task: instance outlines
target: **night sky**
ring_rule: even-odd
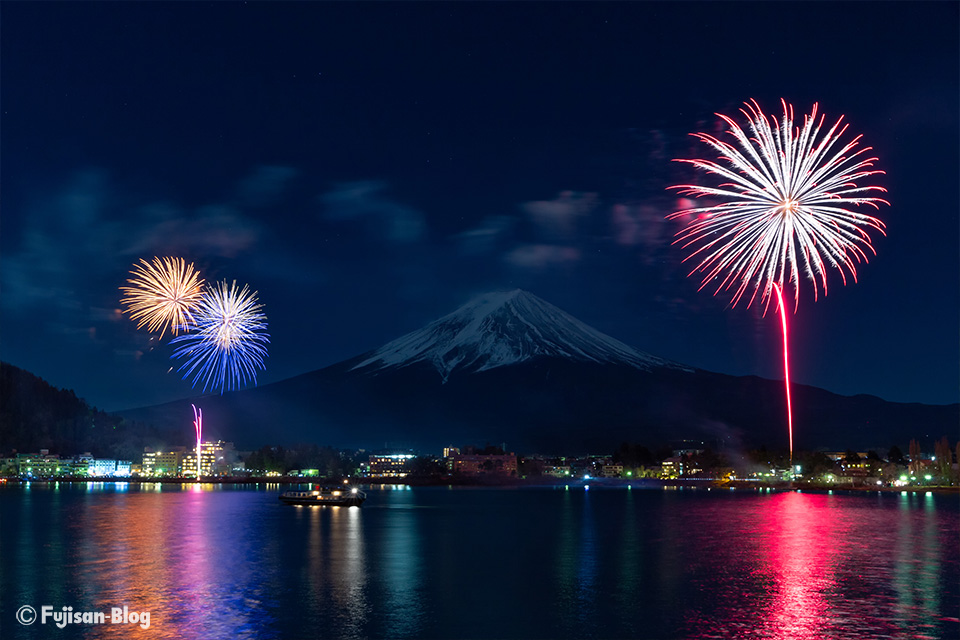
[[[792,322],[792,379],[843,394],[869,393],[896,402],[950,403],[960,401],[960,210],[959,3],[361,3],[238,4],[234,3],[6,3],[2,7],[2,151],[0,239],[0,357],[111,411],[157,403],[193,394],[171,367],[170,346],[152,339],[119,311],[119,288],[136,259],[175,254],[195,263],[208,280],[235,279],[259,291],[273,341],[260,385],[318,369],[379,346],[444,314],[482,292],[522,287],[607,334],[660,357],[718,372],[782,378],[777,317],[699,292],[671,239],[678,223],[664,221],[678,198],[665,187],[698,179],[692,167],[669,160],[709,155],[688,133],[719,130],[716,112],[732,115],[751,97],[773,114],[784,97],[802,114],[816,102],[831,121],[842,115],[879,157],[890,206],[879,211],[889,235],[874,239],[878,255],[860,270],[860,282],[844,288],[833,271],[829,296],[816,302],[807,286]]]

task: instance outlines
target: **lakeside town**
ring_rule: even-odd
[[[923,451],[914,439],[905,454],[896,445],[881,454],[875,451],[800,451],[790,457],[786,451],[753,450],[739,453],[713,451],[707,443],[687,440],[653,451],[643,446],[624,443],[613,453],[581,456],[519,455],[501,446],[444,447],[438,456],[407,450],[341,450],[313,445],[289,447],[264,447],[255,451],[238,451],[230,441],[203,441],[197,447],[179,446],[162,449],[145,448],[141,460],[97,458],[87,453],[67,457],[46,449],[29,453],[12,452],[0,460],[0,478],[4,481],[81,480],[246,482],[257,481],[310,482],[333,478],[356,481],[419,484],[516,484],[540,482],[619,481],[652,480],[736,486],[773,485],[788,482],[823,487],[864,489],[919,488],[960,488],[959,443],[954,452],[946,436],[936,442],[932,453]]]

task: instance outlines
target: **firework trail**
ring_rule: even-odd
[[[880,186],[860,186],[857,182],[885,172],[872,169],[876,157],[867,157],[871,147],[857,149],[861,135],[842,145],[838,142],[847,129],[842,117],[827,130],[823,127],[825,116],[818,117],[816,103],[800,128],[794,125],[793,108],[782,100],[783,116],[779,124],[774,116],[765,117],[754,100],[741,109],[752,137],[730,117],[717,114],[728,126],[735,145],[703,133],[692,134],[713,149],[721,162],[699,159],[677,159],[722,178],[717,186],[679,185],[671,187],[686,196],[709,198],[715,203],[674,212],[667,219],[692,219],[674,241],[690,252],[684,261],[696,262],[691,274],[702,273],[701,289],[715,283],[714,295],[723,290],[733,289],[732,307],[749,293],[748,307],[760,293],[761,302],[769,303],[774,282],[783,289],[787,278],[794,288],[795,311],[799,303],[800,271],[813,284],[815,301],[821,285],[826,296],[828,267],[837,268],[845,285],[848,273],[856,282],[856,265],[869,261],[867,253],[875,254],[867,229],[884,234],[884,224],[879,219],[850,209],[864,204],[876,208],[889,202],[869,194],[887,191]]]
[[[196,478],[199,483],[201,476],[201,452],[202,430],[202,409],[198,409],[193,403],[192,405],[195,418],[194,423],[197,441],[196,448],[197,471]]]
[[[702,274],[700,289],[715,285],[714,295],[732,289],[733,308],[748,294],[748,308],[759,295],[765,311],[774,296],[782,321],[784,366],[791,465],[793,456],[793,441],[786,311],[782,297],[786,279],[794,286],[794,312],[799,306],[800,272],[812,283],[815,301],[821,285],[826,296],[828,267],[837,268],[845,285],[848,273],[855,283],[857,264],[868,262],[868,252],[875,255],[868,229],[885,235],[883,221],[850,208],[866,205],[877,209],[888,201],[870,194],[887,190],[859,182],[885,172],[872,169],[876,157],[866,157],[871,147],[858,148],[861,135],[844,144],[838,142],[847,129],[842,117],[828,129],[823,128],[825,116],[818,117],[816,103],[799,128],[794,123],[793,107],[782,100],[783,119],[764,116],[757,102],[751,100],[741,109],[751,136],[731,118],[717,114],[728,126],[735,145],[704,133],[692,134],[715,151],[719,160],[678,159],[719,177],[717,186],[679,185],[670,187],[685,196],[708,199],[708,205],[675,211],[666,218],[687,220],[674,242],[690,253],[684,260],[695,262],[689,275]]]
[[[154,257],[152,264],[143,259],[130,272],[133,277],[126,281],[132,286],[119,288],[126,295],[119,301],[128,308],[123,311],[130,314],[132,319],[138,322],[137,329],[147,325],[148,331],[153,332],[159,329],[161,339],[167,329],[176,336],[180,330],[186,331],[193,323],[193,312],[202,296],[203,282],[192,263],[188,265],[182,258],[164,258]]]
[[[204,391],[219,388],[221,392],[238,388],[248,381],[256,382],[256,370],[265,368],[264,361],[267,355],[266,346],[269,342],[266,319],[257,300],[255,291],[251,292],[246,284],[239,290],[234,280],[232,286],[223,281],[206,289],[194,313],[194,325],[189,333],[174,338],[170,343],[177,346],[171,358],[186,359],[177,371],[184,372],[184,380],[193,375],[192,387],[196,387],[202,380]]]

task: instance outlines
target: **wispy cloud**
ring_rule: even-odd
[[[258,240],[261,230],[260,225],[231,205],[219,204],[207,205],[190,212],[168,204],[149,204],[140,209],[139,216],[129,222],[127,230],[134,232],[124,235],[131,241],[119,250],[122,255],[140,256],[150,254],[174,253],[200,254],[208,256],[232,258],[252,248]]]
[[[541,239],[552,242],[563,242],[575,237],[579,230],[580,221],[591,214],[598,204],[597,193],[592,193],[569,191],[563,191],[555,198],[551,200],[525,202],[521,207],[535,227]]]
[[[95,168],[76,172],[62,184],[37,197],[21,211],[4,211],[5,216],[18,217],[20,233],[16,238],[5,238],[0,281],[3,291],[0,306],[7,313],[30,313],[34,309],[43,309],[47,321],[63,323],[65,331],[89,332],[91,325],[115,320],[108,308],[114,289],[104,283],[115,284],[121,277],[121,262],[156,255],[198,255],[230,258],[254,248],[260,235],[260,225],[232,205],[214,204],[190,210],[158,200],[132,195],[112,182],[107,172]]]
[[[272,165],[263,165],[256,168],[248,177],[241,181],[238,187],[238,200],[240,205],[248,207],[262,207],[272,205],[279,201],[291,182],[301,173],[293,167]]]
[[[663,208],[650,203],[636,204],[625,204],[617,203],[610,208],[610,224],[613,230],[614,241],[621,246],[641,247],[644,260],[650,264],[672,241],[671,235],[674,226],[665,219]]]
[[[552,200],[529,201],[518,206],[522,216],[515,218],[518,227],[525,230],[511,247],[507,248],[502,257],[505,263],[514,268],[534,270],[544,270],[562,265],[568,265],[578,262],[582,258],[583,231],[584,223],[599,205],[597,193],[569,191],[561,192]],[[507,226],[505,222],[491,219],[490,224],[473,231],[477,235],[471,239],[475,241],[501,233]]]
[[[379,181],[356,181],[337,185],[332,191],[322,195],[321,200],[325,208],[324,217],[328,220],[361,220],[370,226],[376,235],[391,243],[405,244],[416,242],[424,238],[426,231],[426,226],[423,215],[420,211],[391,199],[383,195],[387,187],[386,183]]]
[[[519,220],[514,216],[488,216],[476,227],[455,235],[454,239],[462,253],[466,255],[480,255],[494,252],[516,227]]]
[[[581,256],[581,251],[577,248],[569,246],[538,244],[524,244],[514,248],[504,256],[504,260],[509,264],[516,267],[531,269],[545,269],[551,267],[578,262]]]

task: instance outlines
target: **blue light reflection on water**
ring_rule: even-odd
[[[4,579],[0,593],[0,633],[4,637],[38,637],[37,629],[17,626],[13,613],[21,604],[71,606],[76,610],[106,610],[117,605],[151,612],[151,628],[104,626],[44,630],[62,638],[279,638],[313,636],[348,638],[801,638],[958,637],[960,598],[960,510],[955,496],[924,494],[831,494],[590,489],[369,489],[367,503],[361,509],[292,507],[277,503],[278,486],[58,484],[0,488],[0,560]]]

